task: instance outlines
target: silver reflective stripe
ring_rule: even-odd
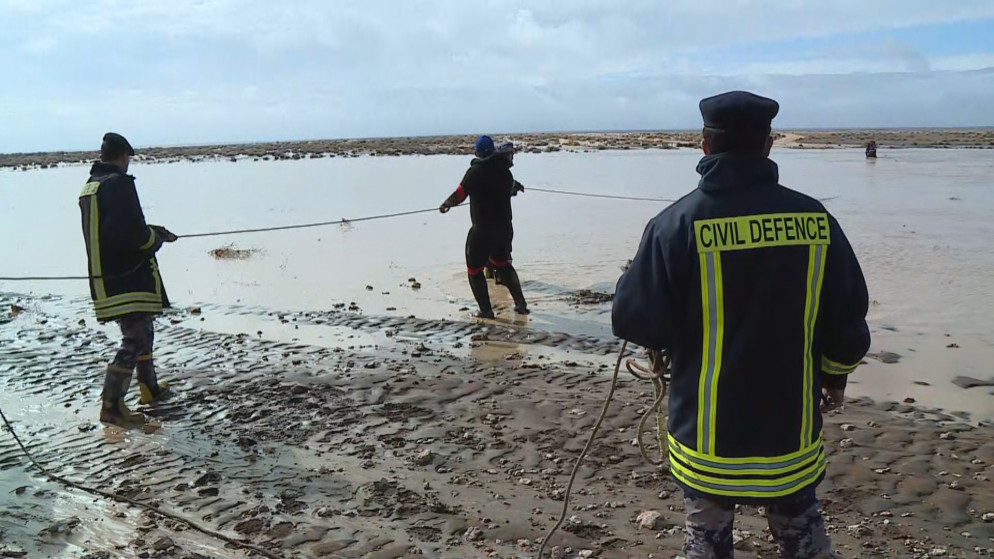
[[[708,489],[720,491],[726,491],[733,490],[737,493],[744,493],[748,492],[761,493],[777,493],[796,488],[800,488],[810,484],[822,474],[823,468],[827,462],[827,457],[823,456],[820,461],[813,465],[813,470],[804,476],[798,479],[777,485],[749,485],[747,481],[737,480],[729,480],[728,484],[719,484],[694,478],[688,478],[693,484]]]
[[[711,461],[691,456],[674,444],[669,444],[669,449],[692,466],[702,466],[725,470],[782,470],[802,465],[817,457],[823,448],[823,444],[814,446],[802,455],[795,458],[773,462],[746,462],[736,463]]]
[[[812,245],[810,248],[812,256],[809,273],[810,277],[808,288],[805,323],[805,333],[807,337],[805,344],[803,393],[803,411],[801,441],[801,449],[812,444],[814,417],[814,362],[812,354],[814,332],[818,314],[821,280],[823,272],[822,268],[824,252],[824,245]]]
[[[719,328],[719,305],[717,289],[716,268],[719,264],[715,261],[721,256],[719,252],[709,252],[701,255],[705,258],[705,276],[704,281],[707,297],[707,330],[709,334],[707,338],[706,357],[707,366],[702,379],[704,393],[701,403],[703,409],[698,428],[702,430],[701,435],[702,442],[700,452],[704,454],[713,454],[716,450],[711,446],[712,432],[715,427],[711,422],[714,403],[711,397],[718,370],[718,341],[720,333]]]

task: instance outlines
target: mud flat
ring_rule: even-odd
[[[779,145],[792,148],[861,147],[872,141],[876,141],[879,148],[961,148],[994,149],[994,129],[980,128],[976,129],[872,129],[850,130],[823,130],[811,131],[795,130],[780,133]]]
[[[145,163],[168,163],[184,161],[195,161],[290,160],[335,157],[424,155],[471,155],[476,136],[468,135],[447,136],[321,140],[220,145],[139,148],[136,160]],[[872,139],[881,147],[897,147],[942,148],[961,147],[994,149],[994,129],[973,129],[861,129],[804,131],[800,130],[777,130],[774,135],[780,146],[795,148],[863,146]],[[575,133],[494,134],[497,140],[511,139],[525,153],[584,152],[615,150],[698,148],[700,141],[700,130],[662,131]],[[97,151],[52,152],[0,154],[0,168],[19,170],[87,164],[98,158]]]
[[[147,163],[163,163],[190,161],[290,160],[332,157],[425,155],[449,154],[454,155],[472,154],[476,136],[456,136],[326,140],[226,145],[139,148],[136,160]],[[590,151],[644,149],[669,149],[681,147],[696,147],[699,143],[700,132],[677,132],[587,133],[556,133],[495,135],[496,140],[501,141],[505,138],[513,140],[520,151],[528,153],[546,153],[564,151]],[[20,170],[51,167],[67,164],[83,164],[95,160],[99,155],[97,151],[0,154],[0,168],[8,167]]]
[[[604,354],[610,341],[543,334],[533,339],[528,328],[373,316],[354,320],[342,332],[344,342],[331,347],[266,340],[254,333],[242,335],[207,332],[167,318],[159,322],[156,359],[162,378],[176,383],[176,397],[146,411],[162,425],[154,434],[124,432],[95,423],[102,368],[117,344],[114,335],[71,312],[49,313],[39,301],[4,295],[0,303],[23,309],[0,329],[0,404],[38,459],[60,474],[146,502],[287,558],[533,557],[544,534],[558,516],[569,472],[597,415],[608,384]],[[843,557],[994,557],[994,440],[990,427],[967,425],[954,416],[909,405],[855,400],[827,418],[828,476],[820,491],[832,536]],[[669,472],[644,464],[634,443],[636,420],[653,399],[649,387],[626,378],[575,488],[565,529],[553,540],[560,557],[671,557],[679,553],[683,505]],[[7,433],[0,433],[0,556],[55,557],[254,557],[154,515],[59,488],[32,472]],[[737,519],[738,557],[774,557],[775,551],[758,511],[746,509]],[[307,313],[284,320],[307,319],[312,328],[333,328],[325,314]],[[647,509],[661,513],[652,529],[641,529],[635,519]],[[383,333],[382,342],[368,342],[370,333]]]

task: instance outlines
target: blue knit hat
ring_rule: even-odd
[[[495,147],[493,139],[490,136],[484,135],[479,137],[475,143],[475,150],[477,154],[485,156],[495,152]]]

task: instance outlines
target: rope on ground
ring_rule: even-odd
[[[256,553],[268,559],[285,559],[285,556],[278,555],[249,543],[238,540],[201,526],[193,521],[179,515],[163,511],[156,507],[115,493],[93,488],[57,475],[53,473],[36,461],[23,443],[4,413],[0,408],[0,417],[22,452],[32,465],[45,476],[54,482],[95,495],[141,508],[154,514],[183,524],[191,529],[244,550]],[[333,559],[348,559],[343,556],[330,554]]]
[[[663,463],[661,459],[657,461],[649,458],[642,443],[642,436],[648,416],[656,413],[666,394],[666,377],[671,365],[670,358],[663,352],[650,352],[649,357],[650,368],[645,368],[630,358],[626,364],[628,371],[638,380],[652,380],[656,397],[653,404],[643,415],[638,427],[637,440],[641,455],[651,464],[658,466]],[[580,468],[594,441],[607,414],[616,389],[621,366],[628,344],[627,340],[622,344],[614,370],[609,391],[603,403],[601,412],[572,470],[564,496],[560,517],[543,539],[535,559],[543,559],[545,550],[550,540],[562,525],[568,513],[572,488]],[[657,426],[661,435],[664,431],[661,419],[657,413]]]

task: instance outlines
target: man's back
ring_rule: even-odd
[[[514,192],[514,181],[508,161],[503,157],[492,156],[482,159],[474,159],[464,176],[461,185],[470,199],[472,223],[476,226],[491,230],[504,230],[510,228],[512,219],[511,197]]]
[[[859,362],[869,340],[865,330],[866,291],[858,264],[840,227],[818,201],[778,185],[777,165],[765,157],[724,154],[705,157],[697,169],[702,175],[700,187],[651,221],[631,267],[618,283],[614,309],[614,333],[650,349],[669,349],[673,358],[669,432],[670,459],[674,476],[689,488],[711,494],[752,499],[786,497],[819,481],[825,467],[819,408],[822,383],[822,356],[834,363]],[[841,340],[837,334],[854,329],[858,334]]]

